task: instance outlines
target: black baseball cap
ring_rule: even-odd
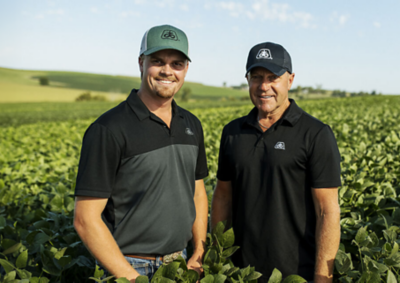
[[[278,44],[270,42],[265,42],[256,45],[250,50],[247,61],[246,68],[246,77],[250,70],[256,67],[262,67],[267,69],[272,72],[276,75],[279,76],[283,75],[286,71],[292,74],[292,69],[291,58],[289,54],[284,47]]]

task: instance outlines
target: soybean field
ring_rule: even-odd
[[[1,121],[2,117],[12,122],[12,113],[0,117],[0,214],[0,282],[94,282],[89,279],[95,272],[95,262],[75,232],[72,224],[74,208],[74,190],[82,138],[86,129],[100,112],[68,108],[74,115],[63,116],[57,111],[42,118],[41,114],[30,113],[29,122],[10,123]],[[298,101],[299,106],[312,115],[331,126],[336,137],[341,155],[342,185],[339,189],[341,212],[341,244],[335,261],[334,282],[400,282],[400,96],[369,96]],[[208,195],[211,200],[216,178],[220,137],[224,125],[234,119],[245,115],[253,108],[248,101],[245,105],[214,108],[207,107],[190,110],[201,120],[204,131],[209,174],[205,181]],[[96,104],[98,111],[106,111],[100,104]],[[17,116],[24,121],[22,109]]]

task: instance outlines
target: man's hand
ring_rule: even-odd
[[[190,269],[194,270],[201,276],[203,272],[202,263],[202,256],[200,255],[193,254],[193,256],[188,260],[187,265],[188,269]]]

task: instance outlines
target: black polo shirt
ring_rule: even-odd
[[[112,233],[123,254],[158,254],[163,255],[184,249],[192,236],[191,229],[196,216],[194,203],[195,181],[208,175],[202,127],[200,122],[194,115],[172,103],[173,115],[170,128],[159,118],[148,110],[137,94],[137,90],[133,90],[127,100],[100,116],[86,131],[83,141],[75,192],[75,196],[88,196],[109,199],[101,217]]]
[[[313,280],[316,247],[315,240],[316,219],[315,210],[310,188],[322,188],[337,187],[341,185],[340,174],[340,156],[334,135],[330,127],[305,112],[291,99],[291,104],[282,117],[271,128],[264,132],[259,128],[257,118],[258,112],[255,107],[247,116],[235,120],[226,125],[222,134],[219,159],[219,166],[217,176],[219,180],[232,182],[233,194],[233,226],[236,238],[235,243],[240,249],[233,257],[233,262],[242,267],[252,265],[264,275],[259,282],[267,282],[274,268],[278,268],[285,277],[292,274],[298,274],[308,280]]]

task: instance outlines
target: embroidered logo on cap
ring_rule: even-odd
[[[272,60],[273,59],[271,53],[269,49],[260,49],[256,57],[256,59],[268,59]]]
[[[194,134],[191,130],[190,128],[186,128],[185,131],[186,134],[189,135],[194,135]]]
[[[168,39],[172,40],[177,41],[179,40],[177,35],[175,31],[171,30],[164,30],[161,36],[162,39]]]
[[[275,146],[273,147],[276,149],[285,150],[285,143],[283,142],[277,142]]]

